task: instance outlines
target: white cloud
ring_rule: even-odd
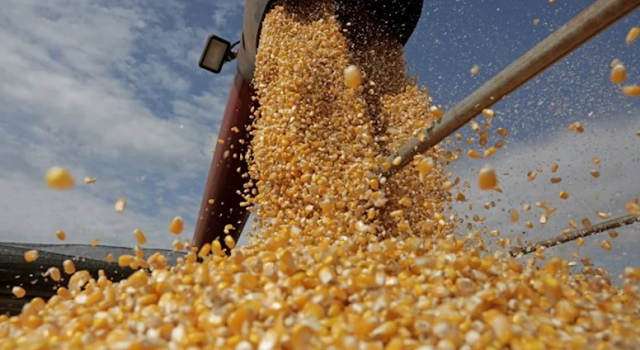
[[[3,224],[0,241],[55,242],[54,231],[60,229],[68,231],[70,241],[87,243],[96,236],[105,244],[129,245],[134,243],[131,231],[137,226],[146,231],[153,246],[168,247],[172,239],[165,228],[174,215],[183,215],[189,224],[184,236],[189,236],[197,213],[214,143],[208,137],[217,133],[228,91],[229,74],[215,77],[198,70],[197,59],[211,24],[188,20],[184,3],[169,0],[157,1],[47,1],[24,0],[4,4],[0,19],[0,191],[0,220]],[[68,166],[80,184],[85,175],[97,176],[98,182],[93,186],[80,185],[71,192],[60,193],[45,189],[42,177],[47,168],[54,165]],[[114,214],[113,203],[119,196],[128,199],[128,208],[124,215]],[[201,10],[213,13],[220,9],[233,9],[223,4],[198,4]],[[162,204],[156,204],[156,198],[162,198]]]

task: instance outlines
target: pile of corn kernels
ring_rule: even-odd
[[[617,288],[600,276],[570,275],[567,262],[551,258],[542,268],[516,262],[502,250],[485,256],[479,237],[454,235],[456,218],[445,216],[451,197],[446,153],[436,148],[390,179],[379,178],[376,171],[390,151],[443,114],[431,105],[427,93],[406,76],[401,45],[371,34],[361,45],[352,45],[348,30],[335,19],[332,5],[320,1],[302,7],[286,5],[273,9],[265,18],[257,64],[255,83],[260,106],[255,112],[250,160],[250,180],[245,189],[246,206],[256,204],[261,227],[247,246],[237,248],[227,257],[218,244],[206,245],[171,267],[157,254],[140,266],[150,266],[115,284],[103,276],[94,281],[85,271],[64,268],[68,283],[48,303],[37,297],[25,306],[21,316],[0,316],[0,349],[326,349],[433,350],[458,349],[635,349],[640,348],[638,286],[640,269],[627,268],[623,285]],[[497,184],[490,175],[480,186],[493,189]]]

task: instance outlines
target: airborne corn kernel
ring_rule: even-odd
[[[640,27],[632,27],[628,32],[625,39],[625,43],[628,45],[632,45],[638,37],[640,34]]]
[[[623,87],[622,86],[622,90],[623,94],[629,97],[636,97],[640,96],[640,86],[634,85],[628,85]]]
[[[350,88],[355,88],[361,86],[362,82],[362,76],[360,70],[357,66],[353,65],[351,65],[344,69],[344,81],[346,86]]]
[[[614,84],[619,84],[623,83],[626,79],[627,78],[627,74],[625,66],[621,64],[618,64],[612,68],[610,75],[610,81]]]
[[[170,232],[176,235],[181,234],[184,229],[184,222],[182,218],[178,216],[176,216],[172,221],[170,224],[169,229]]]
[[[39,252],[36,250],[31,250],[24,253],[24,260],[27,262],[33,262],[37,260],[39,256]]]
[[[133,233],[135,238],[138,243],[138,244],[142,245],[146,244],[147,240],[147,239],[144,233],[141,229],[137,228],[133,230]]]
[[[490,190],[496,188],[498,183],[497,176],[493,167],[489,165],[485,165],[480,170],[478,174],[478,185],[481,190]]]
[[[53,189],[62,191],[70,189],[75,186],[75,181],[73,177],[65,168],[56,166],[51,168],[46,172],[45,177],[45,181],[48,186]]]
[[[15,297],[19,299],[24,297],[26,295],[26,291],[24,288],[17,286],[16,286],[12,288],[12,293]]]
[[[123,213],[126,207],[127,203],[125,199],[119,198],[121,199],[117,199],[114,205],[114,210],[119,214]]]

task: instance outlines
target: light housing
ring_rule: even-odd
[[[231,50],[232,47],[230,42],[215,35],[210,35],[207,40],[199,61],[199,67],[216,74],[220,73],[224,63],[230,61],[235,58],[235,54]]]

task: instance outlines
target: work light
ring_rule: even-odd
[[[215,35],[210,35],[207,41],[199,61],[199,67],[216,74],[220,73],[222,67],[225,63],[234,59],[236,54],[230,50],[233,48],[229,41],[227,41]]]

